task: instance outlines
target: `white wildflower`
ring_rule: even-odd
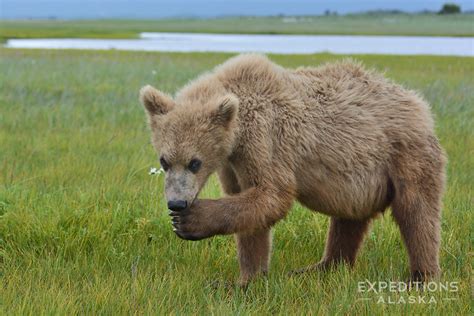
[[[159,168],[152,167],[149,172],[149,175],[159,175],[164,171],[163,168],[157,169]]]

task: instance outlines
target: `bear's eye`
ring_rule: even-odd
[[[162,157],[160,157],[160,164],[164,171],[167,171],[170,167],[169,163]]]
[[[202,163],[201,160],[197,159],[193,159],[189,162],[188,167],[188,168],[191,172],[196,173],[198,172],[200,168]]]

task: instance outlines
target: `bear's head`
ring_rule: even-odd
[[[232,94],[211,98],[205,102],[201,101],[195,102],[191,101],[184,104],[175,101],[169,96],[150,86],[144,86],[140,92],[140,100],[144,107],[147,114],[152,134],[152,143],[159,156],[160,163],[165,172],[165,195],[170,209],[183,209],[191,205],[211,174],[218,170],[231,154],[234,144],[236,132],[236,125],[238,106],[238,99]]]

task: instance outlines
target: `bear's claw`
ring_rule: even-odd
[[[171,221],[173,228],[173,232],[180,238],[184,240],[187,240],[194,241],[203,239],[207,237],[200,234],[188,232],[183,232],[180,225],[182,225],[186,223],[185,217],[186,213],[184,214],[180,212],[170,211],[169,210],[169,215],[172,217]]]
[[[174,228],[173,231],[177,234],[179,238],[186,240],[199,240],[211,237],[219,233],[224,229],[218,225],[223,221],[220,221],[214,216],[208,214],[217,208],[213,208],[208,204],[216,202],[207,200],[202,200],[200,201],[195,201],[191,207],[188,207],[182,210],[169,210],[168,214],[171,216],[171,223]]]

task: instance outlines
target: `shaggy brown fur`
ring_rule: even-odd
[[[391,206],[409,253],[412,276],[419,279],[439,273],[438,253],[440,244],[441,200],[445,178],[445,156],[435,136],[429,106],[416,94],[352,62],[342,62],[314,68],[285,69],[258,55],[241,55],[230,60],[184,87],[173,99],[149,86],[142,88],[141,99],[149,115],[153,144],[167,165],[166,194],[168,201],[178,199],[186,202],[187,208],[170,212],[176,232],[183,239],[196,240],[219,234],[236,234],[242,283],[246,283],[257,274],[268,270],[271,241],[270,228],[286,215],[295,199],[311,209],[332,216],[325,253],[321,263],[308,269],[323,268],[342,262],[353,264],[371,219]],[[226,197],[216,200],[200,200],[195,198],[210,174],[218,172]],[[198,159],[203,163],[198,172],[189,172],[191,159]]]

